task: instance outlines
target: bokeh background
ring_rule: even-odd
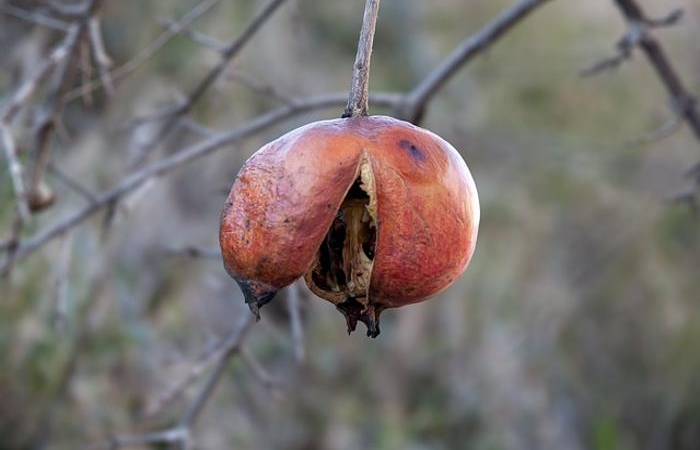
[[[700,158],[700,146],[685,126],[665,139],[640,145],[638,141],[673,118],[665,91],[640,53],[614,71],[582,79],[580,71],[610,54],[626,26],[612,0],[570,1],[554,0],[544,6],[467,66],[432,100],[421,124],[455,144],[469,165],[479,188],[483,215],[477,251],[468,270],[453,287],[428,302],[384,313],[380,338],[366,339],[363,328],[348,337],[342,317],[329,304],[301,289],[305,359],[296,359],[284,295],[266,309],[244,345],[277,382],[265,385],[241,359],[234,359],[193,433],[197,446],[206,449],[552,449],[699,449],[700,445],[700,221],[689,208],[663,200],[685,185],[684,173]],[[0,282],[0,449],[81,449],[115,434],[136,434],[173,425],[196,393],[197,384],[179,401],[151,420],[139,415],[183,375],[211,341],[231,330],[245,311],[241,294],[217,258],[194,258],[171,250],[190,246],[217,250],[218,217],[227,191],[243,161],[264,143],[308,121],[340,116],[340,107],[302,114],[148,184],[121,202],[108,229],[102,213],[17,264],[10,278]],[[291,0],[276,13],[196,106],[188,118],[215,130],[226,130],[281,105],[269,91],[293,98],[347,90],[364,1]],[[118,84],[114,97],[95,92],[92,104],[77,98],[66,107],[61,136],[52,143],[52,163],[94,192],[105,191],[134,169],[141,143],[158,131],[159,121],[128,126],[129,121],[180,99],[218,60],[216,53],[178,35]],[[511,3],[503,0],[383,0],[380,14],[370,88],[374,91],[406,91],[416,84],[462,41]],[[163,31],[158,17],[178,18],[198,4],[191,0],[108,1],[102,14],[106,48],[118,65],[134,57]],[[0,13],[0,93],[4,100],[35,70],[62,35]],[[686,10],[680,25],[655,31],[691,92],[700,93],[700,2],[695,0],[641,1],[650,14],[662,16],[675,6]],[[237,36],[264,1],[224,0],[194,23],[194,29],[227,41]],[[58,202],[32,220],[27,237],[86,204],[84,199],[49,175]],[[8,235],[14,215],[12,186],[5,166],[0,173],[0,231]],[[145,159],[152,163],[202,138],[182,127]],[[66,285],[57,287],[59,263],[69,252]],[[56,321],[56,289],[65,289],[66,302]],[[31,9],[41,1],[0,2]],[[251,80],[268,90],[267,95],[246,86]]]

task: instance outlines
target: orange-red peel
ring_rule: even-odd
[[[358,320],[366,324],[369,337],[379,335],[379,315],[384,310],[422,301],[450,286],[465,269],[475,249],[480,214],[476,186],[464,161],[452,146],[434,133],[400,120],[384,116],[365,116],[316,122],[294,130],[262,147],[242,167],[227,198],[221,219],[220,242],[225,268],[241,287],[254,314],[281,289],[302,276],[313,293],[331,302],[345,315],[349,332],[354,330]]]

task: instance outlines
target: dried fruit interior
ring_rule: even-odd
[[[371,275],[376,241],[376,210],[374,196],[374,182],[369,162],[363,160],[360,166],[359,174],[347,193],[317,253],[317,259],[311,274],[311,280],[316,287],[327,294],[327,299],[337,304],[353,297],[365,305]]]

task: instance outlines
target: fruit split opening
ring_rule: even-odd
[[[307,284],[318,295],[334,303],[346,317],[349,331],[354,330],[358,319],[368,326],[368,335],[375,336],[379,333],[377,321],[378,315],[370,303],[369,290],[376,244],[377,230],[377,213],[374,178],[368,158],[363,157],[358,167],[356,177],[347,192],[317,252],[312,268],[306,278]]]

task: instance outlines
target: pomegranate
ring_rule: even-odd
[[[384,116],[362,116],[316,122],[294,130],[262,147],[242,167],[227,198],[221,219],[220,242],[225,268],[239,284],[252,311],[259,317],[259,308],[271,300],[277,291],[303,276],[307,285],[314,294],[333,303],[345,316],[349,333],[354,330],[358,320],[366,324],[368,336],[375,337],[379,334],[379,316],[383,310],[422,301],[450,286],[465,269],[474,251],[480,214],[476,187],[465,162],[451,145],[434,133],[400,120]]]

